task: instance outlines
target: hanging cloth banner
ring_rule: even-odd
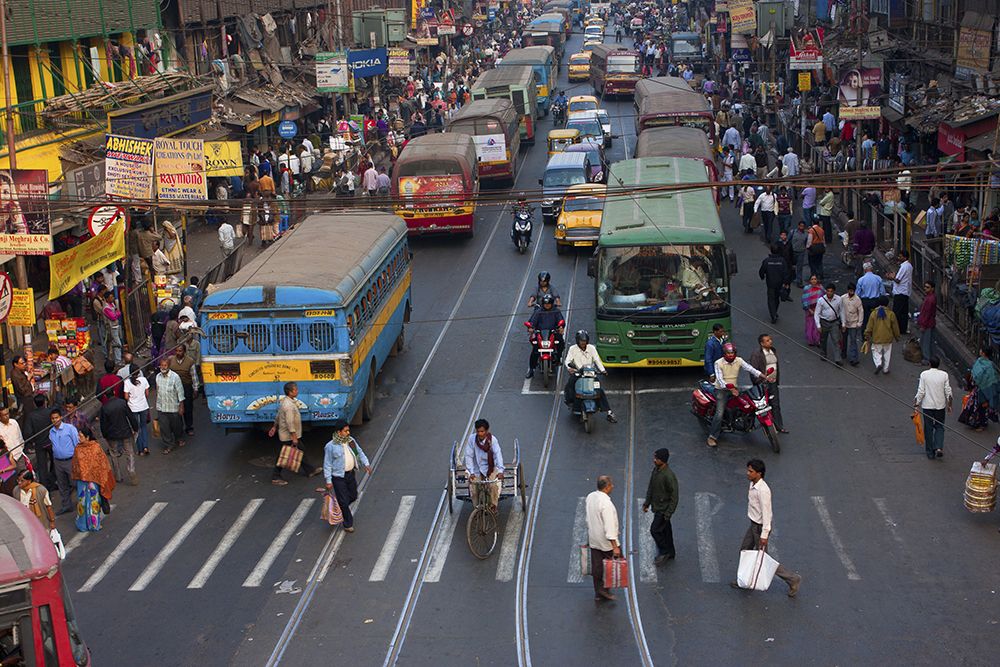
[[[49,256],[50,277],[49,300],[54,299],[70,291],[76,284],[112,263],[125,257],[125,219],[119,219],[97,236],[66,251]]]

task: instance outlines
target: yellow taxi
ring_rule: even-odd
[[[570,98],[567,107],[567,117],[571,114],[576,112],[597,110],[599,107],[597,98],[592,95],[579,95]]]
[[[585,81],[589,79],[591,51],[581,51],[570,56],[568,68],[568,79],[570,82]]]
[[[598,26],[604,29],[605,27],[605,21],[597,16],[589,16],[585,21],[585,28],[591,26]]]
[[[554,129],[549,131],[547,136],[548,152],[549,157],[559,152],[564,152],[569,145],[580,142],[580,135],[581,133],[579,129]]]
[[[558,254],[565,254],[571,247],[595,247],[599,239],[606,185],[591,183],[572,185],[567,189],[554,233],[554,237]]]

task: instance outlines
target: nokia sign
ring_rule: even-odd
[[[349,66],[355,78],[364,78],[387,73],[387,62],[388,60],[386,48],[374,48],[376,49],[354,50],[348,52],[348,60]]]

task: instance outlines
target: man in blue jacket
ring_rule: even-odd
[[[705,367],[705,372],[711,382],[715,381],[715,362],[723,356],[722,345],[726,338],[726,332],[724,326],[720,324],[713,325],[712,334],[707,340],[704,353]]]

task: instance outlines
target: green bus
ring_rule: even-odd
[[[711,188],[699,187],[684,191],[632,192],[637,189],[678,184],[707,184],[710,180],[704,161],[686,158],[656,157],[620,161],[611,167],[597,250],[587,270],[596,280],[596,342],[606,366],[621,367],[702,366],[705,343],[715,323],[730,327],[730,275],[737,272],[735,254],[727,249],[716,203]]]

